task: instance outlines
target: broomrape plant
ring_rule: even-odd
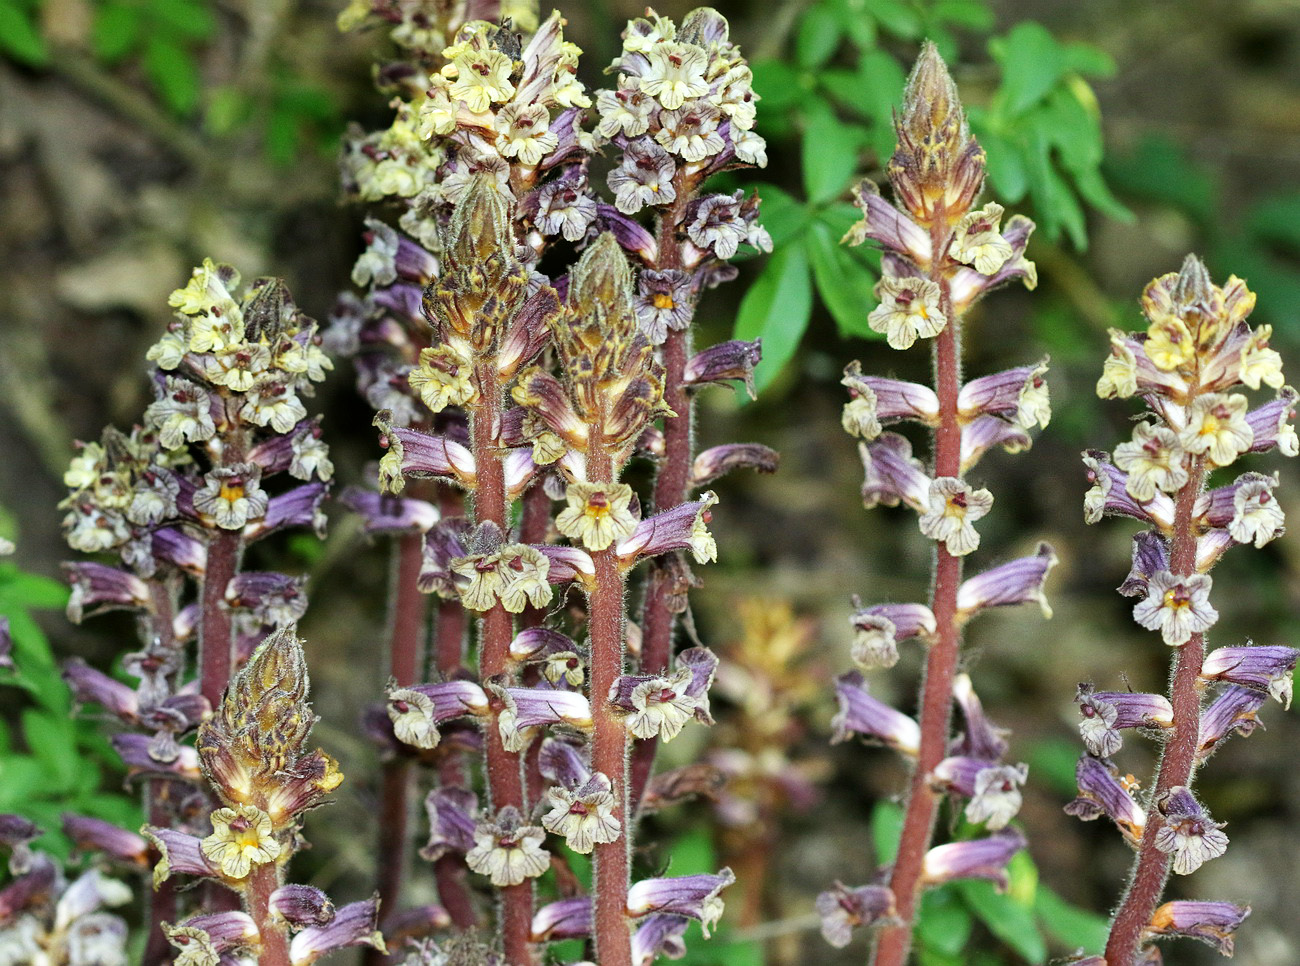
[[[920,533],[935,543],[930,603],[887,603],[865,607],[855,600],[853,660],[861,668],[838,678],[835,741],[857,735],[892,748],[911,760],[913,769],[897,861],[873,882],[855,889],[839,885],[817,898],[827,941],[846,946],[857,926],[879,926],[874,962],[899,966],[907,960],[921,890],[958,878],[986,878],[1005,884],[1005,865],[1026,843],[1010,823],[1019,808],[1027,767],[1008,761],[1005,733],[988,722],[968,676],[960,671],[961,632],[967,622],[986,608],[1036,601],[1050,617],[1042,586],[1056,556],[1044,543],[1034,556],[1013,560],[962,581],[963,562],[981,543],[975,524],[992,510],[993,494],[965,479],[984,454],[996,445],[1015,453],[1030,446],[1029,431],[1050,421],[1045,361],[961,383],[961,318],[987,291],[1013,280],[1035,287],[1036,269],[1023,255],[1033,224],[1016,215],[1002,228],[1003,207],[993,202],[974,207],[986,175],[984,153],[970,134],[955,85],[936,49],[927,43],[909,79],[896,125],[897,145],[887,170],[900,209],[888,204],[869,180],[858,187],[856,200],[864,216],[844,240],[856,245],[870,240],[883,250],[879,303],[867,321],[895,349],[906,350],[919,340],[932,340],[936,381],[933,387],[863,374],[858,363],[849,364],[843,381],[851,397],[843,412],[843,428],[857,438],[865,473],[862,493],[866,506],[904,504],[917,513]],[[928,650],[917,720],[870,697],[864,672],[891,667],[899,660],[898,644],[915,638]],[[990,834],[931,847],[937,814],[944,795],[966,801],[964,817]],[[904,420],[930,428],[933,445],[928,467],[915,457],[909,439],[882,426]],[[954,740],[950,727],[954,703],[961,708],[965,731]]]

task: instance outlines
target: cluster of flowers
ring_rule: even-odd
[[[156,400],[129,434],[108,427],[100,442],[84,444],[66,472],[65,531],[72,548],[89,553],[116,552],[116,562],[78,561],[64,565],[72,590],[67,612],[73,621],[114,608],[137,612],[142,648],[123,658],[122,669],[137,680],[134,688],[77,659],[67,663],[64,675],[78,702],[98,705],[127,727],[111,738],[131,777],[146,780],[149,822],[168,833],[202,835],[222,821],[202,780],[200,756],[183,740],[209,718],[236,669],[269,632],[294,624],[306,609],[303,579],[270,572],[240,572],[244,547],[287,528],[306,526],[321,534],[324,520],[320,507],[334,469],[317,420],[309,417],[302,400],[331,367],[313,321],[301,314],[278,279],[258,279],[240,296],[236,270],[206,261],[169,300],[178,313],[149,354]],[[180,913],[181,898],[159,877],[145,961],[160,962],[168,953],[160,926]],[[114,847],[114,838],[103,831],[91,844],[113,855],[145,856],[146,846]],[[271,483],[278,476],[288,477],[287,485]]]
[[[1150,527],[1134,537],[1132,569],[1119,592],[1138,599],[1133,618],[1174,650],[1174,675],[1170,695],[1098,691],[1090,684],[1079,689],[1080,731],[1087,749],[1077,768],[1079,796],[1066,810],[1086,821],[1106,814],[1139,853],[1135,875],[1113,924],[1105,962],[1114,966],[1160,961],[1152,938],[1183,935],[1201,939],[1230,955],[1233,932],[1250,910],[1223,902],[1173,901],[1156,908],[1169,870],[1185,876],[1226,851],[1228,838],[1190,789],[1196,770],[1231,734],[1249,734],[1257,726],[1257,712],[1270,696],[1289,706],[1297,650],[1283,646],[1229,646],[1206,653],[1204,633],[1217,622],[1208,572],[1231,546],[1250,544],[1261,548],[1283,532],[1284,516],[1274,492],[1279,478],[1248,471],[1229,484],[1205,490],[1208,474],[1233,464],[1243,455],[1276,449],[1293,457],[1300,449],[1291,426],[1297,392],[1285,385],[1280,356],[1269,346],[1270,328],[1246,323],[1256,298],[1236,276],[1221,287],[1213,285],[1202,262],[1190,255],[1180,270],[1150,282],[1141,303],[1150,326],[1142,333],[1111,332],[1112,347],[1096,389],[1101,398],[1140,397],[1147,407],[1146,416],[1112,455],[1093,451],[1083,455],[1091,487],[1085,498],[1085,518],[1092,524],[1106,515],[1129,516]],[[1164,743],[1164,753],[1150,794],[1138,795],[1139,782],[1111,762],[1131,727]],[[1242,387],[1276,389],[1276,398],[1252,409]],[[1204,690],[1221,684],[1216,696],[1202,707]]]
[[[357,363],[358,389],[375,408],[386,452],[378,467],[379,492],[353,487],[344,500],[365,517],[368,531],[418,540],[418,572],[394,594],[417,590],[440,598],[435,683],[396,679],[371,730],[395,759],[436,763],[441,781],[427,799],[435,837],[421,853],[444,869],[458,852],[502,890],[505,959],[521,962],[528,946],[586,927],[611,965],[628,957],[627,917],[668,916],[641,923],[634,944],[637,963],[676,942],[688,915],[712,920],[724,875],[694,900],[632,902],[650,885],[627,886],[627,830],[647,785],[655,738],[671,739],[691,717],[709,720],[707,690],[717,659],[700,647],[672,657],[673,625],[693,581],[683,551],[702,564],[717,555],[706,525],[714,495],[693,493],[735,467],[775,468],[775,453],[755,445],[724,446],[696,456],[691,443],[690,395],[703,384],[751,381],[759,344],[733,341],[692,355],[688,330],[700,291],[735,276],[727,262],[743,243],[770,249],[752,198],[700,192],[707,177],[731,167],[765,163],[749,70],[716,11],[696,10],[679,25],[650,12],[626,29],[615,89],[595,93],[595,132],[582,129],[592,99],[574,77],[579,50],[564,39],[558,14],[524,38],[514,32],[531,24],[466,20],[455,5],[420,33],[399,23],[410,58],[379,71],[397,111],[389,129],[355,137],[344,155],[344,185],[357,200],[397,202],[400,231],[373,218],[352,279],[368,292],[342,296],[326,340]],[[548,868],[541,840],[549,829],[579,851],[594,851],[602,888],[585,921],[570,908],[561,926],[534,923],[530,880]],[[590,646],[571,631],[543,626],[555,586],[575,586],[589,595]],[[643,634],[624,620],[621,588],[636,562],[654,558]],[[594,753],[559,779],[538,739],[548,726],[567,736],[566,747],[592,733]],[[661,463],[650,515],[618,471],[633,456]],[[486,753],[489,808],[479,809],[456,758]],[[465,641],[454,607],[480,616],[477,683],[463,668]],[[584,251],[581,263],[553,279],[539,271],[543,255],[560,241]],[[608,181],[615,203],[603,202],[589,182],[589,161],[602,150],[620,153]],[[381,19],[399,20],[396,5],[356,4]],[[542,799],[554,802],[541,826],[527,824]],[[624,763],[629,737],[640,740],[632,776]],[[453,718],[481,719],[485,738]],[[443,842],[439,829],[448,822],[462,833]],[[639,675],[625,673],[641,642]],[[644,212],[656,217],[653,233],[636,219]],[[568,547],[546,543],[551,531],[569,539]],[[524,508],[514,527],[509,506],[518,499]],[[457,888],[453,877],[438,876],[440,890]],[[477,924],[471,907],[456,925]],[[601,608],[614,612],[598,634]]]
[[[1035,601],[1051,616],[1041,588],[1056,558],[1049,546],[961,581],[961,563],[981,542],[973,524],[989,512],[994,497],[964,478],[987,450],[998,445],[1013,452],[1029,447],[1031,430],[1050,421],[1045,361],[960,383],[959,332],[962,316],[985,292],[1016,278],[1033,288],[1036,270],[1022,255],[1033,224],[1018,215],[1001,231],[1002,207],[993,203],[971,210],[984,181],[984,154],[969,132],[955,86],[935,48],[926,46],[908,83],[888,175],[903,211],[884,200],[874,184],[865,181],[856,194],[864,216],[845,239],[852,244],[872,241],[882,249],[883,275],[868,323],[896,349],[907,349],[918,339],[935,339],[936,387],[863,374],[857,362],[848,367],[843,381],[851,396],[842,417],[845,430],[858,438],[866,476],[862,491],[866,506],[905,504],[917,513],[921,533],[936,544],[933,599],[926,603],[888,603],[865,607],[854,599],[852,659],[860,667],[837,680],[836,741],[856,734],[899,751],[916,763],[898,861],[875,882],[855,889],[840,885],[818,898],[825,937],[835,946],[848,944],[853,926],[882,925],[876,962],[901,964],[905,960],[919,889],[959,878],[982,877],[1006,884],[1006,864],[1025,842],[1009,824],[1019,809],[1026,767],[1006,761],[1007,741],[985,718],[968,676],[958,673],[961,628],[988,607]],[[918,721],[869,696],[863,672],[892,667],[899,659],[898,642],[915,639],[927,648],[927,662]],[[965,803],[964,818],[991,835],[929,847],[938,799],[945,794]],[[882,427],[898,421],[913,421],[934,431],[931,469],[913,456],[909,439]],[[961,708],[966,731],[955,739],[949,735],[953,703]]]

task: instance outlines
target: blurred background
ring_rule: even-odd
[[[758,189],[777,250],[742,264],[740,281],[711,292],[700,308],[701,343],[762,335],[767,354],[757,403],[711,389],[700,408],[700,442],[761,441],[783,454],[777,475],[723,480],[714,526],[721,554],[694,598],[696,632],[723,657],[714,730],[690,729],[667,749],[670,764],[710,754],[743,774],[717,803],[679,806],[650,820],[646,866],[686,871],[729,862],[740,876],[720,938],[691,946],[690,963],[860,963],[865,941],[835,953],[818,936],[811,901],[832,882],[862,883],[886,853],[905,771],[888,751],[828,743],[833,676],[848,669],[850,598],[916,600],[927,595],[928,552],[909,512],[861,509],[856,445],[838,427],[843,365],[928,382],[926,352],[895,353],[868,335],[872,260],[834,245],[853,218],[846,194],[854,176],[875,176],[893,142],[887,119],[922,36],[941,42],[990,159],[990,197],[1039,222],[1030,250],[1041,284],[993,294],[969,320],[967,373],[980,374],[1050,356],[1054,422],[1026,454],[988,456],[976,475],[997,497],[973,565],[981,568],[1051,542],[1062,560],[1048,584],[1054,620],[1030,607],[984,617],[969,628],[965,659],[991,717],[1014,731],[1012,753],[1032,768],[1022,815],[1033,861],[1018,869],[1010,900],[953,889],[929,901],[926,963],[1037,963],[1093,943],[1131,857],[1109,824],[1081,824],[1061,811],[1074,792],[1076,684],[1164,691],[1169,651],[1130,621],[1131,603],[1112,591],[1128,572],[1130,523],[1083,526],[1080,452],[1126,439],[1133,406],[1094,397],[1110,326],[1140,328],[1136,299],[1145,283],[1198,251],[1220,284],[1232,273],[1246,278],[1287,362],[1300,367],[1300,3],[1102,0],[1073,4],[979,0],[770,0],[718,4],[754,65],[769,167],[731,177],[735,186]],[[371,64],[391,49],[382,30],[340,35],[337,3],[308,0],[0,0],[0,504],[11,514],[24,570],[53,577],[69,553],[59,533],[61,478],[75,439],[95,439],[106,421],[129,427],[150,400],[143,354],[170,317],[165,298],[205,256],[235,264],[246,276],[281,274],[307,313],[325,319],[360,250],[361,212],[339,202],[335,156],[348,123],[384,127],[390,115],[371,85]],[[380,692],[388,545],[365,542],[355,521],[335,506],[327,542],[301,537],[255,565],[311,575],[312,605],[304,623],[322,723],[317,734],[351,778],[333,811],[308,823],[310,876],[331,892],[366,891],[371,840],[355,834],[371,810],[376,761],[354,726],[360,707]],[[1273,703],[1261,713],[1268,730],[1230,741],[1201,776],[1202,796],[1233,841],[1225,856],[1171,887],[1170,898],[1232,899],[1255,909],[1239,937],[1237,960],[1251,966],[1299,963],[1300,771],[1294,766],[1300,723]],[[1216,572],[1217,644],[1296,643],[1300,534],[1228,555]],[[376,454],[369,407],[354,394],[350,367],[342,362],[318,399],[341,483],[356,481]],[[567,35],[585,49],[583,81],[596,88],[636,2],[569,0]],[[104,618],[76,628],[52,610],[40,619],[57,656],[79,654],[105,668],[133,640],[130,622]],[[921,664],[915,649],[892,671],[872,676],[873,693],[907,708]],[[0,786],[21,789],[23,737],[0,742]],[[1249,468],[1282,472],[1284,508],[1300,514],[1297,472],[1272,453]],[[1166,947],[1166,963],[1210,963],[1215,954],[1184,942]],[[1126,741],[1121,763],[1140,777],[1151,772],[1141,741]],[[0,688],[6,720],[19,717],[22,695]],[[691,5],[671,0],[658,11],[679,18]]]

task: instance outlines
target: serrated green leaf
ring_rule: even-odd
[[[1002,68],[1002,82],[995,99],[1002,115],[1014,118],[1041,101],[1063,76],[1065,66],[1060,46],[1043,25],[1030,21],[1015,25],[1005,37],[991,39],[989,43],[990,53]]]
[[[936,21],[979,32],[986,32],[993,29],[995,22],[995,16],[990,6],[983,0],[942,0],[933,7],[932,16]]]
[[[99,58],[111,64],[116,62],[131,52],[138,42],[140,31],[140,18],[136,8],[114,3],[107,3],[96,10],[91,36],[92,48]]]
[[[916,929],[919,941],[927,948],[948,956],[956,956],[964,950],[973,927],[973,918],[959,897],[948,886],[926,892],[922,898]]]
[[[810,225],[806,245],[818,293],[822,302],[835,320],[842,335],[876,339],[882,338],[867,327],[867,316],[876,304],[873,289],[876,278],[852,251],[839,244],[840,235],[834,233],[829,225],[820,220]]]
[[[840,120],[830,110],[822,109],[812,113],[807,123],[801,148],[804,186],[810,202],[816,204],[830,201],[843,194],[858,166],[858,149],[863,139],[861,129]]]
[[[986,152],[988,173],[999,200],[1008,203],[1014,203],[1024,198],[1030,185],[1023,150],[1023,145],[981,125],[977,125],[972,111],[972,125],[980,144]]]
[[[22,63],[34,66],[45,66],[49,60],[49,52],[44,40],[32,19],[17,5],[10,0],[0,0],[0,50]]]
[[[896,858],[902,831],[905,814],[901,806],[892,802],[879,802],[873,810],[870,821],[871,834],[877,865],[882,866],[892,863]]]
[[[1047,946],[1038,928],[1033,908],[1018,901],[1009,894],[998,894],[990,881],[968,881],[954,883],[969,909],[992,933],[1030,964],[1041,964],[1047,960]]]
[[[1098,955],[1103,952],[1109,931],[1109,923],[1105,917],[1071,905],[1050,889],[1040,887],[1036,896],[1035,910],[1045,930],[1065,947],[1072,950],[1081,949],[1087,954]]]
[[[147,75],[169,109],[178,114],[185,115],[191,114],[198,106],[200,90],[197,64],[194,57],[183,48],[170,40],[154,35],[146,43],[143,60]]]
[[[770,383],[793,356],[811,317],[812,291],[807,254],[800,244],[789,244],[770,259],[764,270],[743,298],[739,307],[735,330],[736,338],[751,340],[761,338],[763,357],[755,372],[756,384],[760,391]]]
[[[810,70],[817,69],[827,62],[835,52],[843,35],[843,22],[835,11],[824,5],[815,5],[806,9],[799,19],[795,43],[796,60],[801,69]]]

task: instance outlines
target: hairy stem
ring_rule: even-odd
[[[471,420],[471,435],[477,475],[474,506],[476,523],[493,522],[505,532],[509,525],[505,478],[497,437],[501,406],[501,393],[493,361],[478,365],[477,378],[482,400]],[[494,709],[485,729],[486,768],[489,797],[493,810],[512,805],[526,816],[528,812],[520,756],[505,749],[498,724],[498,710]],[[532,880],[501,888],[501,931],[507,966],[533,966],[529,941],[534,891]],[[505,683],[511,669],[509,650],[513,629],[512,617],[499,603],[484,614],[481,624],[479,663],[480,681]]]
[[[258,966],[291,966],[289,951],[289,939],[284,923],[271,916],[270,907],[270,896],[280,886],[278,866],[273,862],[254,866],[247,880],[244,891],[246,910],[259,931],[259,941]]]
[[[145,949],[142,958],[142,966],[161,966],[172,958],[172,948],[161,928],[162,923],[177,921],[178,903],[177,881],[170,877],[147,894],[148,920]],[[149,632],[152,641],[144,642],[172,650],[176,645],[174,627],[176,600],[173,586],[166,580],[155,579],[148,581],[151,600]],[[171,828],[175,817],[172,780],[164,778],[153,778],[148,781],[145,792],[145,811],[150,825],[161,828]],[[153,866],[161,856],[151,847],[149,864]]]
[[[919,719],[921,742],[911,780],[899,850],[890,881],[901,925],[881,929],[874,959],[876,966],[904,966],[910,950],[923,861],[931,843],[939,798],[928,782],[932,772],[947,753],[952,719],[952,686],[959,658],[960,634],[956,620],[956,601],[962,573],[962,558],[951,555],[943,544],[936,544],[931,608],[937,624],[936,637],[927,655]],[[957,402],[961,381],[959,326],[943,271],[949,239],[942,212],[938,212],[931,227],[932,249],[936,254],[929,277],[940,286],[942,308],[949,322],[936,338],[934,348],[935,377],[941,420],[934,434],[934,469],[936,477],[959,477],[961,434]]]
[[[1173,732],[1164,746],[1150,802],[1177,786],[1190,786],[1195,769],[1200,726],[1201,696],[1199,681],[1205,654],[1204,635],[1197,633],[1173,655],[1170,699],[1173,710]],[[1165,820],[1157,808],[1150,807],[1132,877],[1111,924],[1105,955],[1108,966],[1133,966],[1138,956],[1143,933],[1160,901],[1169,873],[1170,856],[1156,848],[1155,839]],[[1196,499],[1200,495],[1205,475],[1204,457],[1195,457],[1188,483],[1177,494],[1173,537],[1170,550],[1170,572],[1178,576],[1195,573],[1196,534],[1192,523]]]
[[[243,540],[241,531],[220,529],[213,532],[207,548],[207,562],[200,588],[200,620],[198,628],[200,691],[214,709],[219,706],[233,669],[233,625],[231,613],[225,602],[227,587],[238,571],[243,548]]]
[[[630,935],[626,911],[630,872],[629,786],[626,729],[607,698],[624,668],[624,578],[613,547],[592,553],[596,574],[589,602],[589,631],[591,639],[590,690],[593,708],[592,769],[609,777],[615,797],[613,816],[619,821],[622,832],[614,842],[597,844],[594,849],[594,885],[593,936],[596,948],[596,961],[603,966],[632,966]],[[595,483],[614,483],[614,471],[608,455],[593,443],[588,454],[588,478]]]

